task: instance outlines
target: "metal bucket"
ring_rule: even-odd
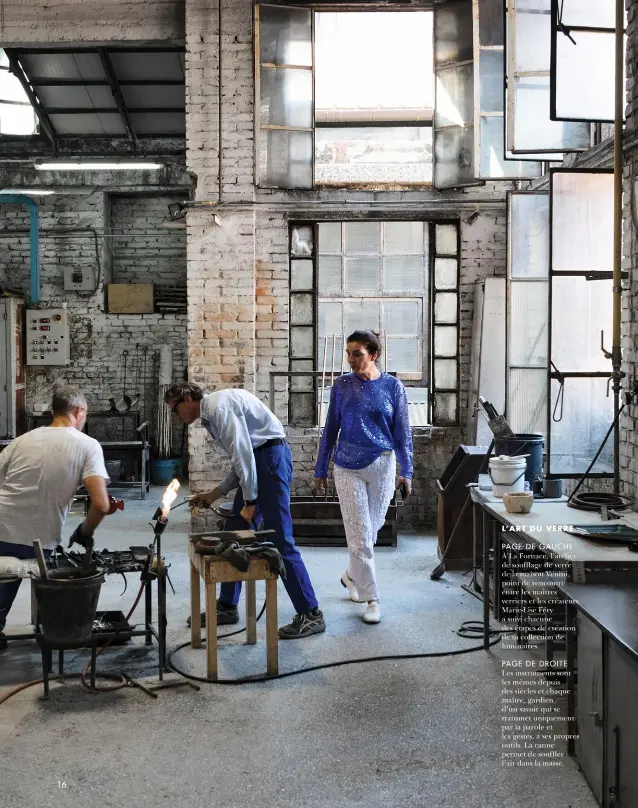
[[[110,479],[110,483],[113,484],[119,481],[121,473],[122,464],[122,460],[105,460],[105,465],[107,473]]]
[[[70,646],[86,642],[91,638],[101,586],[104,581],[103,573],[86,576],[82,570],[51,570],[47,579],[42,578],[34,579],[33,584],[43,636],[47,642],[54,646]]]

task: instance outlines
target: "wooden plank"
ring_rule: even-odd
[[[201,648],[202,644],[201,639],[201,622],[200,611],[201,607],[200,584],[200,573],[191,561],[190,566],[190,600],[191,622],[191,644],[193,648]]]
[[[278,575],[271,571],[265,559],[255,558],[250,560],[249,569],[245,572],[238,569],[228,562],[216,556],[201,556],[204,560],[204,579],[206,583],[218,583],[242,581],[248,581],[276,579]]]
[[[217,622],[216,589],[215,583],[207,583],[205,587],[206,597],[206,640],[207,662],[207,676],[211,679],[217,679],[218,673]]]
[[[154,313],[154,303],[153,284],[108,284],[108,313],[141,314]]]
[[[248,581],[246,584],[246,630],[247,644],[255,644],[257,640],[256,623],[256,585],[255,581]]]
[[[266,631],[267,653],[267,671],[268,675],[276,675],[278,672],[278,626],[277,603],[277,580],[266,580]]]

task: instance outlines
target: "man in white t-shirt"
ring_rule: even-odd
[[[81,543],[91,538],[95,529],[110,509],[106,485],[108,479],[102,449],[97,441],[82,432],[87,416],[87,401],[76,389],[64,387],[55,389],[51,408],[53,416],[52,426],[37,428],[15,439],[0,455],[0,556],[11,556],[21,559],[34,558],[33,541],[38,538],[47,556],[61,541],[62,532],[73,497],[78,487],[84,484],[90,497],[90,507],[86,518],[73,534],[73,538]],[[18,592],[20,580],[0,584],[0,650],[7,646],[3,631],[8,613]]]

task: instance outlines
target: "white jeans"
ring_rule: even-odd
[[[348,574],[353,581],[362,599],[367,601],[378,600],[375,569],[374,550],[378,532],[385,520],[386,512],[394,492],[396,463],[394,452],[384,452],[371,464],[361,469],[347,469],[334,465],[334,478],[340,504],[350,556]]]

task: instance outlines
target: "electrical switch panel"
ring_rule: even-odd
[[[64,287],[65,291],[95,291],[96,287],[96,273],[94,267],[79,267],[67,266],[64,270]]]
[[[62,366],[70,364],[70,342],[68,309],[49,309],[27,310],[26,315],[26,357],[28,365],[45,366]]]

